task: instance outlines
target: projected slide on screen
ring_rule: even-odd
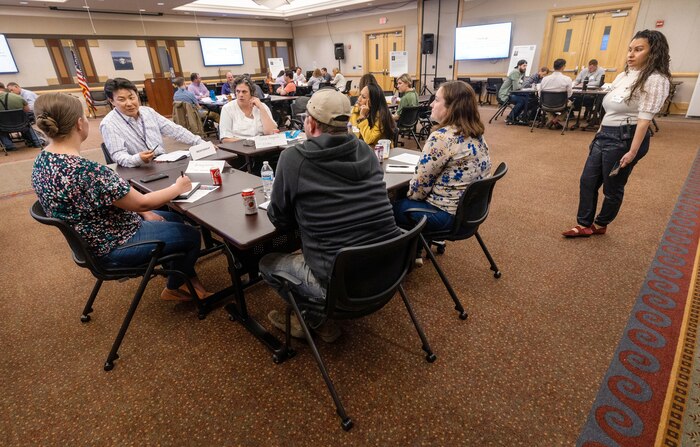
[[[0,73],[17,73],[18,69],[15,61],[12,54],[5,36],[0,34]]]
[[[467,60],[486,59],[507,58],[510,52],[511,30],[512,22],[494,24],[462,27],[456,29],[455,60]]]
[[[241,45],[241,40],[238,38],[200,38],[200,43],[203,59],[204,66],[221,66],[244,65],[243,57]]]

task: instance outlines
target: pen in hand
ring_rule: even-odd
[[[184,173],[185,172],[181,171],[181,177],[184,177]]]

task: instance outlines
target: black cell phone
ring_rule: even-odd
[[[609,174],[609,177],[612,177],[617,176],[621,168],[619,160],[613,167]]]
[[[166,178],[168,178],[168,175],[163,173],[158,173],[139,179],[143,183],[147,183]]]

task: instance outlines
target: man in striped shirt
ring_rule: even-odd
[[[140,106],[138,94],[136,87],[131,81],[123,78],[117,78],[106,81],[104,89],[106,95],[115,109],[107,114],[100,124],[100,129],[104,142],[111,157],[115,162],[124,167],[138,167],[151,162],[157,156],[165,153],[162,136],[168,136],[184,144],[193,145],[202,143],[204,140],[159,114],[150,107]]]

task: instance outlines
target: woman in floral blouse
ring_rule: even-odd
[[[417,166],[415,174],[410,182],[407,198],[399,201],[394,206],[395,217],[399,226],[407,226],[421,219],[424,214],[427,218],[426,228],[431,231],[447,230],[452,226],[460,198],[469,184],[477,180],[490,176],[491,164],[488,147],[483,137],[484,127],[478,111],[476,94],[469,85],[461,81],[451,81],[441,85],[432,104],[431,120],[439,123],[439,128],[431,133],[424,147]],[[423,209],[427,212],[410,212],[410,219],[404,212],[409,209]]]
[[[35,104],[36,121],[40,129],[49,136],[52,142],[36,157],[32,174],[32,185],[47,216],[60,219],[71,225],[87,243],[95,255],[107,266],[134,266],[148,262],[153,245],[124,249],[120,248],[127,244],[151,240],[165,241],[164,255],[183,251],[186,255],[168,264],[169,268],[181,271],[191,278],[200,299],[210,295],[198,280],[194,268],[200,249],[200,233],[193,226],[185,225],[175,213],[153,211],[191,188],[191,182],[187,176],[178,177],[170,187],[143,195],[134,189],[107,166],[83,158],[79,151],[81,143],[88,137],[89,123],[84,115],[82,105],[78,99],[62,93],[40,95]],[[161,295],[162,299],[183,301],[192,299],[182,277],[171,275]]]

